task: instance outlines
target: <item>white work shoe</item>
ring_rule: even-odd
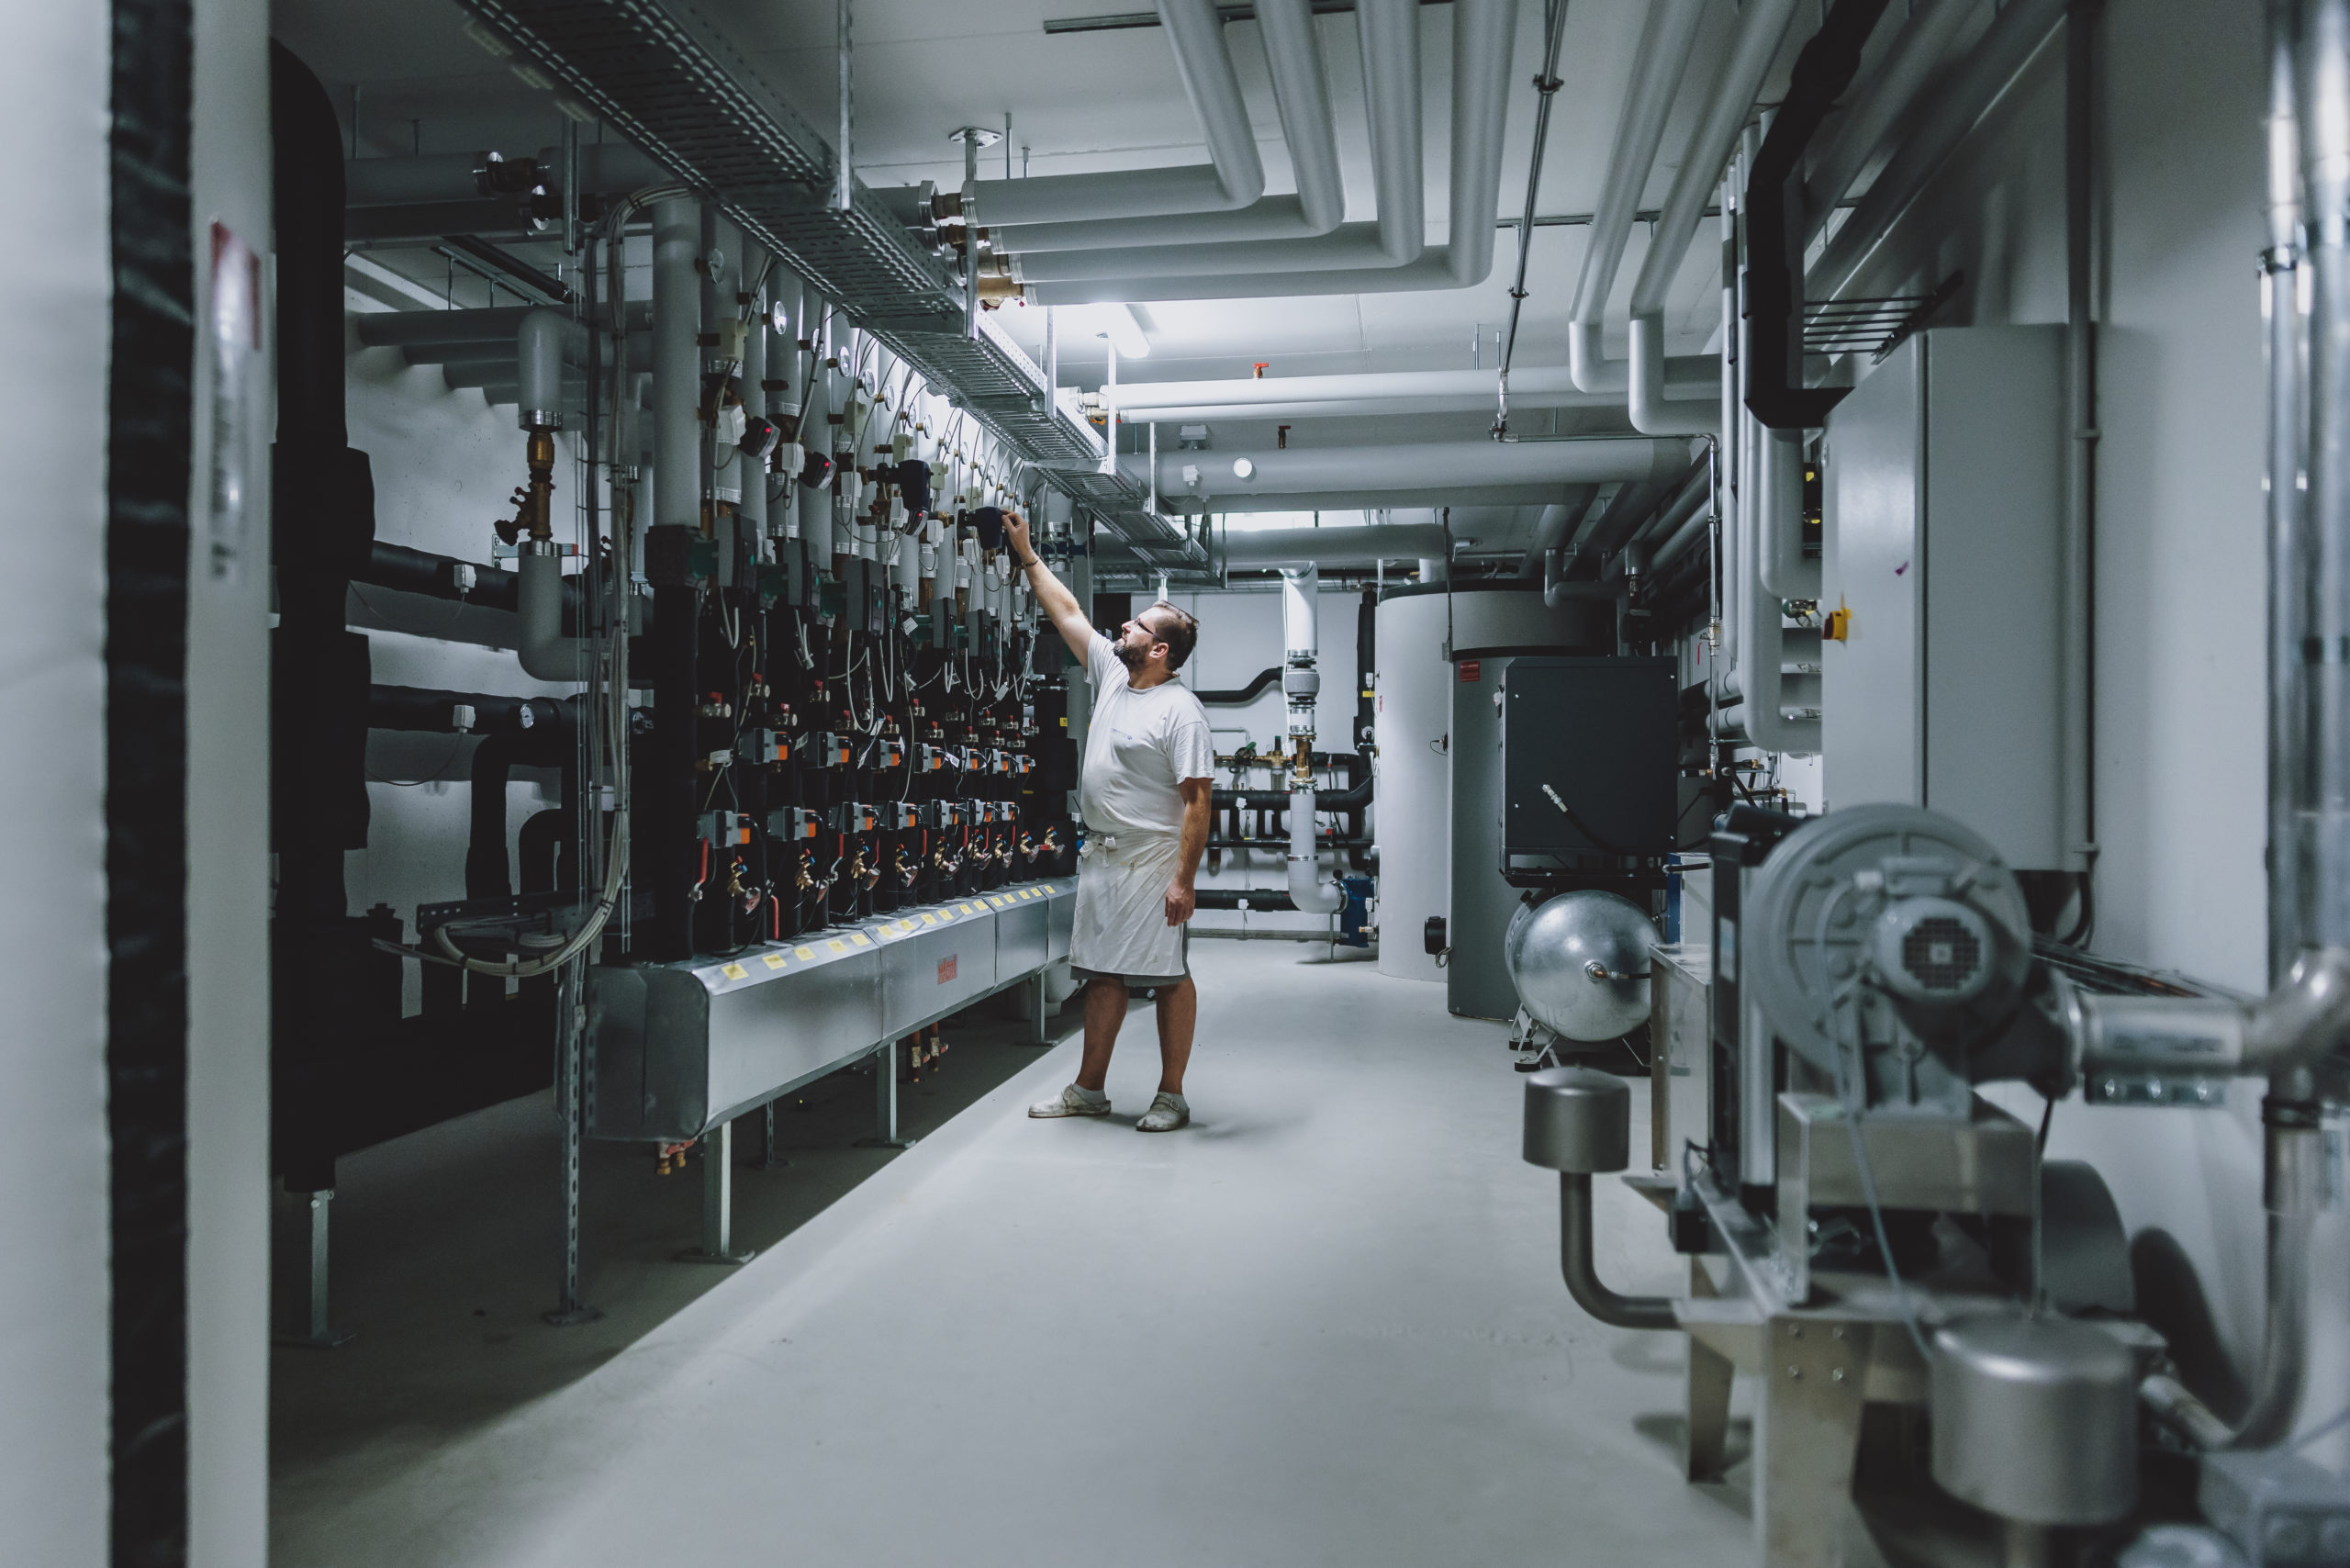
[[[1027,1111],[1031,1118],[1086,1117],[1102,1117],[1110,1114],[1111,1104],[1106,1093],[1085,1091],[1073,1082],[1053,1098],[1032,1104]]]
[[[1147,1132],[1170,1132],[1187,1126],[1190,1121],[1188,1104],[1181,1095],[1160,1091],[1156,1096],[1150,1109],[1136,1122],[1136,1130]]]

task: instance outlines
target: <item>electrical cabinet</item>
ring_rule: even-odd
[[[1830,808],[1890,801],[1951,814],[1985,836],[2013,868],[2065,869],[2061,808],[2064,440],[2062,330],[2053,326],[1948,329],[1912,336],[1837,407],[1826,430],[1822,610],[1830,618],[1822,651],[1824,790]]]
[[[1679,745],[1675,662],[1669,657],[1528,657],[1512,660],[1505,688],[1502,731],[1501,857],[1504,872],[1528,857],[1555,869],[1564,857],[1597,855],[1662,857],[1674,848]]]

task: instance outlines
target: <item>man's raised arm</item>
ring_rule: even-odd
[[[1031,544],[1029,524],[1019,512],[1008,510],[1004,514],[1005,540],[1024,571],[1043,611],[1057,629],[1082,667],[1086,663],[1094,629],[1074,595],[1041,560]]]

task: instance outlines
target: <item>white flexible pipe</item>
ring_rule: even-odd
[[[1649,10],[1635,63],[1635,73],[1611,144],[1605,186],[1590,228],[1583,264],[1570,312],[1569,352],[1574,383],[1585,392],[1628,391],[1626,365],[1606,361],[1600,333],[1606,308],[1689,54],[1705,0],[1658,0]]]
[[[996,245],[1019,254],[1307,238],[1329,233],[1343,220],[1345,202],[1326,72],[1315,38],[1311,0],[1259,0],[1257,10],[1284,137],[1291,152],[1297,194],[1262,196],[1241,209],[1136,218],[1013,225],[996,215],[996,206],[983,196],[981,207]],[[1416,127],[1417,97],[1409,107]],[[1376,116],[1380,100],[1375,93],[1371,99]]]
[[[1174,52],[1179,78],[1197,114],[1211,164],[972,182],[977,206],[989,226],[1146,217],[1180,213],[1228,211],[1248,207],[1263,196],[1264,174],[1247,106],[1223,34],[1223,24],[1215,0],[1158,0],[1157,10]]]
[[[1519,0],[1455,0],[1452,85],[1454,112],[1449,241],[1397,264],[1364,263],[1362,246],[1393,224],[1348,225],[1319,240],[1295,242],[1300,250],[1252,252],[1251,265],[1313,266],[1311,270],[1173,276],[1135,275],[1025,285],[1028,301],[1040,305],[1194,299],[1283,297],[1468,287],[1484,281],[1491,272],[1508,96],[1506,88]],[[1315,257],[1343,257],[1339,263]]]

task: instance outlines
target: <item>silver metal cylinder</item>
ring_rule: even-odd
[[[1988,1316],[1961,1320],[1936,1331],[1931,1372],[1931,1470],[1937,1484],[1961,1500],[2012,1521],[2039,1526],[2090,1526],[2119,1520],[2135,1506],[2137,1474],[2136,1361],[2115,1338],[2087,1325],[2062,1317]]]
[[[1629,1090],[1620,1079],[1592,1069],[1561,1067],[1532,1074],[1526,1083],[1522,1155],[1528,1163],[1574,1174],[1606,1173],[1626,1170],[1629,1160]]]
[[[701,204],[687,198],[657,202],[654,207],[654,523],[699,527],[700,523],[700,439],[698,415],[700,285],[694,264],[701,246]]]

